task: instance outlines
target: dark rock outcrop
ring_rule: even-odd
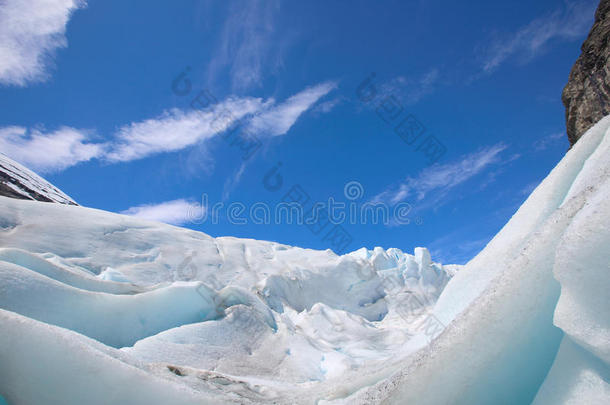
[[[0,196],[29,200],[33,200],[66,204],[77,205],[74,200],[40,176],[4,155],[0,153]]]
[[[571,70],[568,82],[562,93],[562,100],[566,110],[566,123],[568,138],[572,146],[586,131],[602,118],[610,113],[610,70],[609,66],[610,50],[610,0],[601,0],[595,15],[595,21],[587,38],[581,48],[582,52]]]

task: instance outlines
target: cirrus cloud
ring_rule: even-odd
[[[39,129],[29,129],[18,126],[0,127],[0,150],[13,159],[35,170],[42,172],[51,172],[60,171],[79,163],[103,156],[106,148],[106,144],[90,142],[90,137],[88,132],[69,127],[62,127],[49,133]]]
[[[574,2],[567,2],[563,8],[559,8],[548,14],[535,19],[512,34],[497,37],[484,48],[480,49],[483,73],[491,73],[511,57],[520,56],[523,60],[528,61],[539,55],[552,40],[573,40],[578,39],[585,35],[591,25],[597,1],[589,0],[583,0]]]
[[[113,163],[134,161],[158,154],[178,151],[198,144],[201,145],[226,131],[236,121],[243,120],[244,127],[253,134],[262,137],[285,135],[289,131],[303,113],[309,109],[320,99],[336,87],[335,82],[325,82],[305,89],[279,104],[272,98],[267,99],[248,97],[229,97],[223,101],[215,103],[203,109],[192,109],[187,111],[179,109],[172,109],[165,111],[157,117],[134,122],[120,127],[112,134],[111,139],[103,143],[93,143],[89,131],[65,126],[51,132],[17,126],[0,127],[0,150],[15,160],[38,171],[45,172],[61,171],[76,164],[96,158]]]
[[[184,199],[179,199],[168,201],[157,204],[150,204],[135,206],[121,212],[123,214],[139,218],[153,221],[162,222],[174,225],[182,225],[192,220],[195,215],[200,215],[205,214],[205,207],[198,203],[188,201]]]
[[[224,119],[230,114],[230,120],[238,120],[263,108],[265,104],[260,98],[243,98],[239,99],[229,98],[223,102],[216,104],[209,109],[203,111],[199,110],[184,111],[179,109],[173,109],[165,112],[155,118],[133,123],[120,127],[115,134],[115,139],[111,150],[106,157],[112,162],[125,161],[130,161],[143,158],[157,153],[177,151],[205,140],[209,139],[223,131],[226,127]]]
[[[283,135],[287,133],[301,115],[301,114],[309,109],[321,98],[337,87],[336,82],[326,82],[313,86],[309,87],[298,93],[292,96],[282,103],[265,111],[253,118],[250,124],[250,129],[259,134],[273,136]]]
[[[386,202],[393,204],[409,199],[416,202],[415,210],[423,210],[433,206],[437,207],[447,201],[451,191],[484,171],[493,164],[500,164],[507,163],[518,157],[514,155],[504,159],[500,158],[500,153],[508,147],[504,144],[500,143],[495,145],[482,148],[477,151],[464,155],[460,159],[444,164],[436,164],[423,170],[414,177],[409,176],[398,184],[388,188],[381,193],[372,198],[372,202]]]

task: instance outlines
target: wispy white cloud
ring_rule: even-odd
[[[378,87],[378,94],[377,98],[381,100],[391,96],[395,97],[401,104],[406,106],[415,104],[428,95],[434,92],[440,78],[440,70],[437,68],[432,68],[418,76],[412,77],[398,76],[392,79],[382,83]],[[371,105],[376,107],[376,104]]]
[[[567,2],[565,6],[550,13],[534,20],[510,35],[498,36],[485,47],[479,49],[482,61],[482,69],[486,74],[496,69],[511,57],[519,57],[523,60],[528,61],[539,55],[552,40],[572,40],[580,38],[587,32],[592,23],[597,1],[589,0],[583,0],[574,2]]]
[[[545,150],[552,146],[560,143],[563,138],[566,148],[569,145],[567,136],[564,131],[552,134],[548,135],[534,142],[533,146],[535,151],[540,151]]]
[[[445,264],[465,264],[479,253],[491,239],[492,235],[485,237],[472,239],[472,229],[466,231],[460,230],[443,236],[429,243],[428,247],[432,256],[435,260]]]
[[[396,186],[391,187],[374,197],[372,201],[380,201],[392,204],[407,200],[419,211],[437,205],[447,198],[448,194],[455,188],[481,173],[491,165],[503,162],[500,158],[500,153],[507,148],[505,144],[497,144],[464,156],[456,161],[441,165],[437,164],[424,169],[415,177],[408,177],[402,182]],[[509,157],[507,161],[513,159]]]
[[[105,144],[91,142],[88,132],[69,127],[63,127],[51,132],[44,132],[38,129],[29,130],[23,127],[13,126],[0,128],[0,150],[15,160],[35,170],[42,172],[49,172],[60,171],[66,168],[91,159],[103,156],[106,146]]]
[[[308,88],[292,96],[282,103],[265,111],[253,118],[250,124],[250,129],[256,133],[265,136],[273,136],[284,135],[292,127],[299,117],[321,98],[337,87],[335,82],[326,82]]]
[[[521,195],[529,196],[540,183],[541,182],[537,181],[535,182],[531,182],[525,185],[519,192],[520,196]]]
[[[224,132],[240,119],[242,125],[259,137],[285,135],[302,114],[309,109],[322,97],[335,88],[336,83],[328,82],[307,88],[279,104],[273,99],[264,100],[260,98],[244,97],[230,97],[207,108],[185,111],[178,109],[171,109],[154,118],[131,123],[118,128],[107,143],[94,143],[91,139],[89,132],[69,127],[62,127],[52,132],[47,132],[37,129],[28,129],[20,126],[0,127],[0,150],[12,158],[36,170],[43,172],[59,171],[94,158],[102,159],[112,163],[133,161],[157,154],[182,150],[196,145],[200,146],[199,155],[211,156],[206,153],[206,142]]]
[[[167,111],[155,118],[129,124],[118,129],[112,149],[106,157],[111,161],[131,161],[163,152],[178,151],[210,138],[224,131],[233,120],[238,120],[265,107],[266,103],[261,98],[230,98],[205,110],[192,110],[187,112],[177,109]]]
[[[239,183],[244,173],[247,166],[247,161],[242,163],[239,169],[231,176],[226,180],[223,186],[222,199],[224,201],[228,200],[231,194]]]
[[[164,112],[161,116],[121,127],[116,133],[114,144],[107,158],[112,161],[130,161],[163,152],[177,151],[210,139],[226,130],[235,121],[245,119],[245,125],[257,136],[276,136],[286,134],[302,114],[337,85],[331,82],[327,82],[310,87],[292,96],[282,103],[276,104],[275,100],[247,97],[239,98],[231,97],[204,110],[194,110],[187,112],[177,109]]]
[[[261,137],[270,136],[277,136],[286,134],[298,119],[302,113],[310,109],[318,100],[326,95],[336,87],[336,83],[332,82],[327,82],[314,86],[310,87],[291,97],[284,102],[274,107],[265,110],[255,115],[248,126],[248,130]],[[223,201],[227,200],[241,180],[248,162],[243,162],[235,174],[226,180],[223,189]],[[331,108],[325,112],[330,112]]]
[[[266,67],[274,68],[281,63],[281,47],[282,39],[272,40],[275,33],[275,21],[280,5],[278,1],[269,1],[254,0],[246,2],[233,4],[229,7],[228,16],[224,23],[216,53],[212,56],[209,68],[209,81],[213,83],[220,72],[229,72],[233,90],[239,91],[261,86],[261,82]]]
[[[313,110],[315,113],[326,114],[333,110],[336,107],[344,102],[345,98],[343,96],[339,96],[327,101],[321,102],[316,105]]]
[[[178,199],[157,204],[143,205],[132,207],[120,213],[143,219],[167,223],[174,225],[182,225],[205,213],[205,207],[198,203],[189,201],[182,199]]]
[[[44,81],[48,76],[48,70],[52,63],[55,52],[59,49],[67,46],[66,31],[66,26],[73,12],[77,9],[86,5],[86,1],[78,0],[5,0],[0,2],[0,84],[23,86],[30,82]]]

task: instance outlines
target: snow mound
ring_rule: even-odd
[[[9,404],[95,404],[123,403],[148,405],[156,403],[207,404],[238,404],[245,403],[224,395],[221,399],[217,392],[209,391],[204,398],[185,385],[177,382],[180,378],[167,369],[146,365],[122,353],[72,331],[36,321],[18,314],[0,309],[0,322],[3,331],[0,335],[0,370],[1,392]]]

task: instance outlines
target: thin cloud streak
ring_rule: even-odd
[[[512,57],[520,57],[527,62],[540,54],[551,40],[575,40],[586,34],[592,22],[595,9],[597,2],[591,1],[568,2],[565,7],[557,10],[547,15],[534,20],[514,33],[501,38],[497,38],[488,45],[482,52],[482,69],[484,73],[491,73]]]
[[[432,256],[437,258],[438,262],[464,265],[478,254],[489,242],[493,236],[489,236],[484,238],[474,239],[469,239],[467,232],[462,231],[460,232],[454,232],[449,235],[444,236],[429,243],[428,246]]]
[[[173,225],[182,225],[187,223],[193,219],[193,215],[203,213],[205,208],[201,204],[194,202],[190,202],[184,199],[179,199],[155,204],[142,205],[130,208],[120,213],[142,219],[166,223]]]
[[[223,188],[222,197],[222,201],[225,201],[229,199],[230,195],[235,189],[239,183],[244,173],[247,166],[247,162],[243,162],[240,167],[233,176],[229,177],[225,182]]]
[[[539,151],[545,150],[551,147],[551,146],[559,144],[562,140],[566,144],[566,148],[568,147],[567,136],[564,132],[560,132],[551,134],[542,138],[533,143],[534,150]]]
[[[427,71],[418,77],[412,78],[408,78],[404,76],[398,76],[386,82],[380,84],[379,89],[379,98],[382,99],[393,96],[399,100],[401,104],[409,106],[417,103],[426,96],[434,92],[440,78],[440,70],[437,68],[432,68]]]
[[[203,111],[195,110],[187,112],[177,109],[170,110],[155,118],[129,124],[120,128],[115,135],[115,143],[112,151],[105,157],[112,162],[131,161],[159,153],[177,151],[213,137],[226,129],[226,123],[222,120],[227,117],[226,112],[230,112],[231,119],[238,120],[261,109],[265,103],[259,98],[250,98],[234,99],[230,98],[213,106],[211,109]]]
[[[233,90],[241,91],[256,87],[261,87],[264,68],[271,63],[278,64],[281,59],[280,49],[276,49],[273,37],[275,30],[275,20],[280,4],[275,1],[266,1],[255,0],[237,4],[231,6],[220,37],[219,45],[208,68],[208,79],[210,83],[215,82],[218,74],[224,71],[229,71]]]
[[[197,145],[203,146],[206,142],[226,131],[234,121],[244,119],[246,126],[256,135],[261,137],[285,135],[292,127],[303,113],[308,110],[320,99],[336,87],[335,82],[325,82],[305,89],[279,104],[273,99],[264,100],[260,98],[244,97],[240,98],[230,97],[206,109],[185,111],[178,109],[171,109],[154,118],[128,124],[117,129],[108,143],[92,143],[88,131],[67,127],[62,127],[55,131],[46,133],[41,130],[14,126],[0,128],[0,148],[5,154],[27,166],[43,172],[61,171],[76,164],[96,158],[113,163],[134,161],[158,154],[177,151]]]
[[[301,115],[301,114],[309,109],[321,98],[337,87],[336,82],[326,82],[308,88],[294,95],[281,104],[274,108],[268,110],[253,118],[250,124],[250,129],[258,134],[272,136],[285,135]]]
[[[455,188],[481,173],[491,165],[501,162],[499,154],[508,147],[503,144],[497,144],[467,155],[456,161],[441,165],[437,164],[424,169],[415,177],[407,177],[402,183],[387,189],[373,198],[371,202],[384,202],[392,204],[408,200],[414,205],[414,210],[423,210],[433,206],[437,206],[447,200],[447,195]]]
[[[340,105],[345,101],[345,97],[341,96],[339,96],[327,101],[319,103],[316,106],[313,110],[314,113],[319,114],[324,114],[328,113]]]

